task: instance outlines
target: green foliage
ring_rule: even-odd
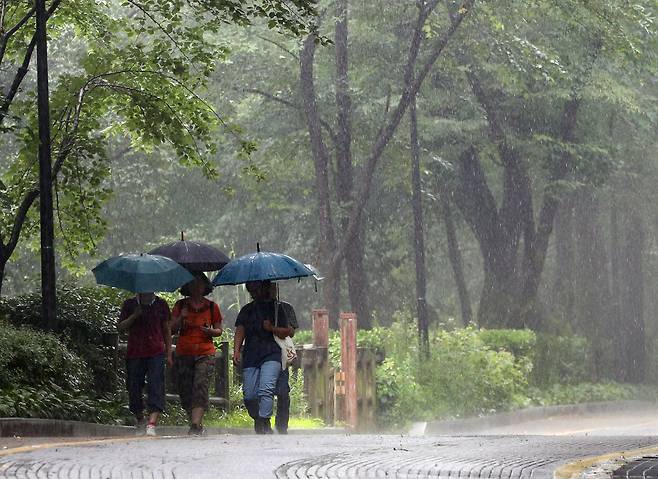
[[[534,389],[530,393],[533,403],[544,406],[566,404],[575,404],[587,402],[613,401],[620,400],[638,400],[655,401],[656,394],[658,394],[658,389],[654,386],[623,384],[614,382],[596,383],[583,382],[578,384],[553,384],[544,390]]]
[[[555,336],[539,333],[537,337],[537,341],[534,353],[534,367],[531,376],[531,380],[534,385],[542,388],[556,384],[574,385],[586,381],[590,378],[592,369],[591,360],[591,347],[586,338],[578,336]]]
[[[4,352],[0,357],[0,417],[25,417],[81,420],[97,422],[113,422],[121,408],[114,399],[97,396],[92,389],[93,381],[87,365],[84,360],[61,343],[56,336],[24,327],[15,327],[0,320],[0,349]]]
[[[85,390],[91,382],[90,376],[85,363],[82,359],[72,352],[53,335],[23,327],[19,328],[10,325],[3,321],[0,328],[0,348],[3,352],[0,358],[0,388],[6,388],[16,384],[48,386],[51,382],[69,390]]]
[[[93,378],[92,384],[97,392],[113,392],[118,386],[118,371],[108,370],[108,365],[112,363],[113,351],[109,346],[104,345],[105,334],[115,332],[119,309],[127,293],[111,288],[89,287],[77,287],[65,285],[58,289],[57,317],[60,324],[61,338],[68,348],[83,358]],[[41,317],[41,294],[28,294],[20,296],[0,298],[0,317],[16,326],[27,325],[40,329],[44,327]]]
[[[536,333],[530,330],[519,330],[494,329],[490,330],[479,330],[479,337],[486,346],[493,350],[504,351],[510,352],[517,358],[532,358],[537,341],[537,337]]]
[[[471,416],[518,407],[529,402],[525,395],[528,386],[527,378],[532,368],[529,347],[535,336],[522,331],[483,332],[470,328],[448,331],[432,330],[430,341],[430,359],[425,359],[419,355],[414,325],[399,315],[392,327],[374,335],[383,338],[386,358],[376,371],[378,406],[378,416],[382,425],[400,427],[413,420]],[[507,348],[511,346],[523,355],[515,357]]]
[[[128,297],[128,293],[110,287],[81,287],[65,284],[58,288],[57,316],[64,334],[79,342],[92,342],[98,344],[102,343],[102,333],[115,330],[120,307],[124,299]],[[41,319],[41,295],[36,293],[17,296],[0,298],[0,314],[15,325],[31,325],[40,329],[44,326]]]

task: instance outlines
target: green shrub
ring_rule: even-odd
[[[65,389],[72,390],[87,390],[92,382],[85,362],[74,353],[70,351],[53,335],[28,328],[16,328],[4,322],[0,322],[0,380],[0,388],[4,389],[18,385],[33,386],[40,386],[54,383]]]
[[[586,338],[577,336],[555,336],[539,333],[537,337],[537,342],[534,355],[534,366],[530,383],[541,388],[545,388],[557,383],[568,384],[575,384],[587,381],[591,376],[591,348]]]
[[[117,372],[111,366],[114,353],[113,348],[103,345],[105,333],[116,331],[116,322],[121,304],[128,294],[113,288],[95,287],[75,287],[64,284],[58,291],[57,315],[60,326],[60,338],[70,349],[84,359],[93,378],[90,383],[98,394],[114,392],[118,388],[119,380]],[[42,330],[44,326],[41,316],[41,294],[28,294],[9,298],[0,298],[0,317],[17,326],[29,325]]]
[[[0,416],[10,416],[81,420],[99,422],[113,422],[120,412],[120,405],[113,397],[98,397],[93,391],[93,381],[86,362],[59,341],[57,336],[27,327],[17,328],[0,320],[0,350],[4,352],[0,356]]]
[[[57,316],[62,331],[76,343],[88,342],[102,344],[102,331],[115,331],[116,322],[122,302],[129,294],[113,288],[101,287],[77,287],[69,285],[64,285],[58,289]],[[44,327],[41,315],[41,295],[36,293],[12,297],[6,297],[0,298],[0,315],[10,322],[15,325],[31,325],[40,329]]]
[[[504,348],[491,349],[480,337],[480,332],[472,328],[432,332],[430,340],[430,359],[422,359],[418,353],[415,326],[410,322],[397,322],[390,329],[385,341],[387,357],[377,371],[378,415],[383,426],[401,426],[408,422],[415,420],[470,416],[518,407],[529,403],[526,393],[528,386],[526,379],[533,365],[527,356],[516,357]],[[529,341],[526,333],[523,341]]]
[[[528,358],[532,359],[537,341],[537,336],[533,331],[525,329],[524,330],[502,329],[492,329],[490,330],[480,330],[478,336],[487,347],[493,350],[510,352],[517,358]]]
[[[654,386],[625,384],[613,382],[599,383],[594,383],[584,382],[582,383],[570,385],[566,384],[553,384],[545,389],[533,388],[531,392],[533,403],[544,406],[566,404],[577,404],[587,402],[613,401],[620,400],[630,400],[628,399],[655,401],[656,396],[658,396],[658,389]]]

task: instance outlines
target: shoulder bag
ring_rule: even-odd
[[[281,349],[281,357],[282,369],[286,369],[297,357],[296,349],[292,339],[290,336],[288,336],[282,339],[273,333],[274,339]],[[280,305],[278,301],[275,301],[275,322],[274,326],[278,328],[278,314]]]

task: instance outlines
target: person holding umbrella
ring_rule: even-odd
[[[166,302],[155,293],[138,293],[138,295],[123,302],[117,327],[120,332],[128,331],[126,359],[126,382],[129,398],[129,410],[135,416],[139,431],[144,424],[144,411],[143,390],[146,382],[147,388],[147,405],[148,420],[145,431],[147,436],[155,436],[157,423],[160,415],[165,410],[165,355],[168,365],[172,365],[172,350],[171,333],[169,327],[170,311]]]
[[[171,325],[172,331],[179,331],[174,364],[174,373],[182,406],[187,412],[190,423],[189,435],[203,435],[205,431],[202,424],[203,416],[209,405],[209,383],[213,376],[215,349],[213,338],[221,336],[222,332],[221,324],[222,317],[218,304],[204,297],[213,289],[204,273],[194,272],[194,280],[184,285],[179,292],[187,298],[178,301],[173,308]]]
[[[275,393],[277,400],[277,405],[275,421],[275,428],[279,434],[287,434],[290,414],[290,395],[289,370],[286,366],[280,373],[276,384]],[[287,336],[294,337],[295,332],[299,326],[296,318],[296,314],[292,305],[286,302],[279,300],[278,285],[274,282],[270,282],[269,293],[269,298],[277,303],[280,311],[284,313],[288,324]]]
[[[138,428],[144,424],[144,411],[143,390],[146,382],[148,395],[147,405],[148,419],[145,432],[150,436],[155,436],[157,422],[165,407],[165,357],[171,367],[172,361],[172,347],[170,325],[170,311],[166,302],[154,294],[155,291],[173,291],[193,279],[192,275],[176,262],[166,257],[141,253],[121,255],[107,259],[92,269],[97,283],[130,291],[137,294],[123,303],[117,325],[119,331],[128,333],[126,360],[126,385],[129,397],[129,409],[136,417]]]
[[[280,306],[271,298],[271,281],[246,281],[246,288],[253,300],[241,309],[236,320],[233,361],[236,366],[242,367],[244,404],[253,421],[256,434],[273,434],[270,420],[273,410],[273,398],[276,391],[277,382],[282,369],[281,356],[281,349],[274,339],[273,334],[283,338],[290,334],[285,312],[279,310],[278,327],[275,326],[275,308]]]

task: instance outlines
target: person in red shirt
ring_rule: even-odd
[[[147,388],[147,405],[148,421],[145,431],[147,435],[156,435],[155,429],[159,417],[165,408],[165,356],[170,366],[172,362],[171,334],[169,326],[170,311],[166,302],[152,293],[138,293],[136,296],[125,301],[122,306],[117,326],[119,332],[128,331],[126,361],[126,382],[129,398],[129,409],[135,416],[139,429],[144,423],[144,411],[143,390],[146,382]]]
[[[202,273],[194,273],[195,279],[182,287],[180,293],[187,297],[177,302],[172,311],[171,330],[179,332],[174,363],[174,372],[182,407],[187,411],[190,424],[189,435],[204,435],[202,422],[203,416],[209,405],[209,384],[213,376],[215,348],[212,338],[222,336],[222,317],[218,304],[204,297],[213,290],[207,277]]]

